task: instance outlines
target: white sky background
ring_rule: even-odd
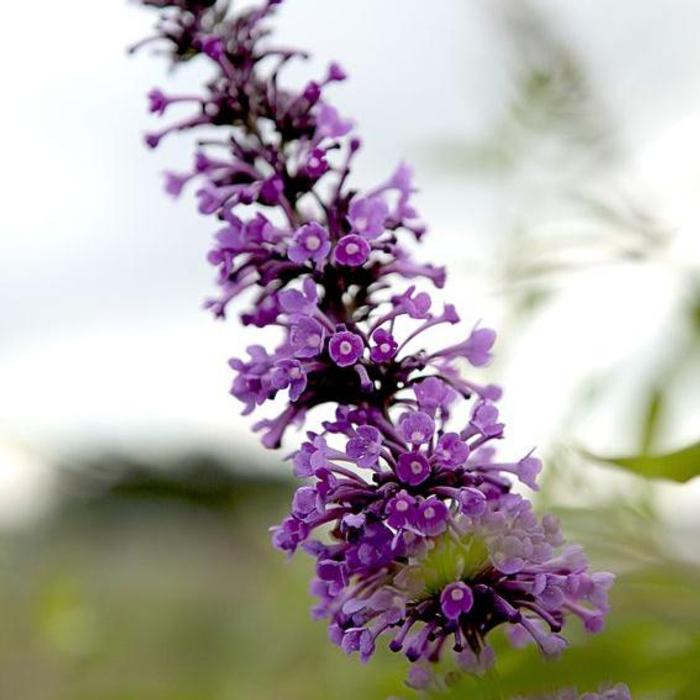
[[[0,52],[3,95],[0,116],[0,299],[0,522],[21,514],[35,504],[55,459],[85,449],[176,450],[198,446],[234,453],[261,449],[227,390],[232,376],[225,360],[256,340],[256,330],[241,331],[235,322],[214,323],[199,305],[212,289],[212,269],[203,261],[215,223],[196,215],[191,197],[174,203],[162,193],[161,170],[187,166],[192,142],[177,137],[152,154],[142,146],[141,133],[159,125],[145,110],[145,92],[154,85],[173,89],[194,84],[196,68],[166,79],[163,62],[145,52],[129,60],[123,47],[147,34],[153,17],[121,0],[76,0],[68,5],[42,0],[12,4]],[[618,395],[622,398],[659,349],[659,321],[677,302],[681,269],[698,265],[700,210],[700,6],[695,0],[619,0],[615,3],[544,0],[536,4],[554,15],[563,34],[580,55],[621,134],[630,159],[622,178],[641,185],[678,234],[667,265],[603,267],[575,278],[552,307],[505,348],[490,377],[507,386],[502,410],[509,426],[513,453],[555,441],[565,411],[582,376],[623,366],[630,373]],[[490,270],[497,250],[509,194],[482,182],[447,175],[428,153],[432,137],[476,138],[485,133],[509,97],[507,47],[487,11],[487,0],[354,0],[286,0],[276,23],[281,42],[310,49],[316,58],[306,70],[320,74],[329,59],[339,59],[352,78],[331,94],[344,115],[356,119],[365,144],[356,178],[365,185],[379,181],[403,158],[414,164],[421,193],[418,206],[431,228],[421,254],[428,260],[449,262],[452,274],[446,297],[455,301],[467,325],[479,320],[498,329],[505,310],[489,274],[464,275],[464,270]],[[632,448],[622,399],[586,425],[592,447],[615,451]],[[696,383],[680,398],[669,448],[700,435]]]

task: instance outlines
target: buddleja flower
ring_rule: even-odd
[[[347,651],[369,658],[380,635],[386,635],[393,651],[403,651],[410,661],[438,659],[444,647],[455,650],[458,662],[468,671],[493,660],[485,640],[490,630],[505,623],[511,628],[515,645],[529,637],[548,655],[557,655],[566,644],[561,633],[568,613],[579,617],[590,632],[601,630],[612,575],[588,573],[585,557],[578,546],[564,547],[557,520],[548,515],[540,522],[526,499],[510,491],[512,476],[531,484],[541,463],[529,454],[511,462],[495,462],[491,442],[503,436],[496,409],[490,402],[477,401],[461,429],[451,432],[445,414],[457,394],[445,381],[432,377],[415,384],[411,396],[404,397],[397,421],[391,421],[380,410],[338,408],[336,420],[325,424],[323,434],[312,433],[293,458],[294,474],[310,481],[299,489],[291,515],[274,531],[274,544],[291,553],[301,546],[318,560],[313,590],[320,600],[314,613],[330,619],[331,639]],[[332,542],[313,537],[316,529],[331,524]]]
[[[530,453],[499,459],[493,445],[505,435],[496,405],[502,390],[466,379],[464,369],[489,364],[496,333],[480,326],[459,331],[459,316],[451,303],[437,309],[429,293],[415,285],[444,286],[445,269],[413,260],[406,243],[425,234],[411,199],[416,191],[410,168],[404,164],[366,192],[349,185],[352,164],[361,146],[350,120],[338,113],[325,95],[330,87],[347,76],[337,63],[296,91],[283,86],[282,71],[288,63],[306,54],[273,44],[266,23],[280,0],[270,0],[255,8],[230,16],[226,3],[207,0],[142,0],[161,9],[155,35],[147,40],[166,46],[175,64],[197,58],[208,63],[214,74],[198,95],[169,95],[158,89],[149,94],[150,111],[162,117],[174,103],[192,105],[191,115],[145,137],[151,148],[173,133],[202,126],[217,127],[222,137],[202,142],[189,171],[167,174],[166,190],[175,196],[194,184],[200,212],[218,221],[208,260],[216,269],[219,294],[206,303],[216,317],[224,318],[233,299],[241,297],[243,325],[278,329],[277,346],[250,345],[246,357],[229,361],[235,373],[231,391],[249,413],[274,400],[283,410],[254,424],[267,448],[279,447],[289,426],[305,424],[309,410],[321,404],[335,405],[335,418],[315,427],[292,458],[294,474],[305,481],[294,494],[290,515],[273,532],[274,545],[290,554],[301,548],[316,559],[314,615],[328,619],[331,640],[347,652],[370,658],[380,638],[415,665],[408,681],[416,687],[428,676],[424,666],[451,650],[464,671],[478,672],[494,662],[487,635],[496,627],[507,626],[515,646],[531,640],[547,655],[557,655],[566,644],[562,633],[569,617],[578,617],[591,633],[601,630],[612,574],[590,572],[580,547],[565,545],[555,517],[536,518],[529,501],[511,490],[516,480],[533,489],[542,463]],[[433,327],[448,326],[454,339],[442,348],[429,341]]]

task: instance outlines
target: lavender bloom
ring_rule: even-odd
[[[396,473],[400,481],[411,486],[415,486],[426,480],[430,475],[430,464],[427,458],[419,453],[408,452],[400,455],[397,461]]]
[[[425,413],[418,411],[403,414],[399,422],[399,427],[402,435],[406,442],[416,445],[424,444],[430,441],[435,431],[435,425],[433,420]]]
[[[452,346],[441,351],[435,354],[446,358],[465,357],[474,367],[480,367],[488,364],[491,358],[491,349],[495,341],[495,333],[490,329],[481,328],[473,330],[469,337],[462,343]]]
[[[346,447],[348,456],[355,460],[358,466],[364,468],[371,468],[376,466],[381,452],[382,442],[382,437],[380,431],[373,427],[368,425],[362,425],[356,429],[355,437],[349,440]]]
[[[469,453],[469,448],[466,442],[463,441],[457,433],[445,433],[439,438],[435,452],[435,460],[438,465],[443,468],[459,467],[458,466],[465,463]]]
[[[281,310],[291,315],[313,315],[316,309],[317,299],[316,286],[311,278],[306,278],[303,284],[303,291],[292,289],[288,289],[284,290],[277,295],[276,300]]]
[[[342,119],[335,108],[327,104],[321,103],[316,111],[316,118],[317,122],[315,139],[319,142],[326,138],[330,138],[334,139],[347,135],[352,129],[352,122]]]
[[[346,331],[340,331],[331,336],[329,343],[329,354],[332,360],[340,367],[346,367],[354,364],[361,358],[364,348],[364,344],[362,339],[359,335]]]
[[[293,350],[295,356],[301,358],[308,358],[316,356],[321,352],[324,342],[325,332],[323,326],[313,319],[306,316],[299,316],[292,323],[289,335],[289,343]]]
[[[562,634],[569,618],[578,617],[589,632],[601,630],[612,574],[591,572],[579,547],[564,547],[556,518],[537,519],[528,500],[511,492],[515,480],[535,489],[541,462],[531,454],[497,461],[493,444],[505,434],[495,405],[501,388],[476,383],[462,375],[463,359],[478,368],[490,362],[496,333],[480,327],[439,351],[425,346],[423,334],[437,326],[453,326],[461,321],[451,303],[436,311],[430,294],[411,283],[423,280],[440,289],[446,281],[444,268],[412,260],[406,239],[420,240],[425,232],[411,200],[416,189],[410,169],[403,163],[384,181],[364,192],[348,182],[361,143],[327,98],[328,88],[347,76],[336,63],[323,76],[296,90],[286,87],[281,75],[288,63],[306,54],[274,45],[266,24],[281,0],[265,0],[257,7],[232,15],[225,0],[142,0],[142,4],[162,9],[153,40],[168,48],[173,63],[199,59],[215,74],[198,95],[170,96],[157,89],[149,94],[150,112],[162,117],[174,102],[192,105],[192,115],[145,136],[151,148],[173,133],[214,126],[223,135],[197,150],[190,171],[167,175],[166,190],[175,196],[196,181],[199,212],[217,219],[217,231],[207,259],[215,269],[219,294],[205,303],[217,318],[224,318],[232,300],[244,297],[250,305],[240,313],[243,324],[277,329],[279,341],[272,347],[250,346],[248,359],[232,359],[232,392],[248,414],[275,398],[283,404],[280,414],[254,424],[266,447],[279,448],[290,425],[302,426],[311,407],[329,403],[336,405],[335,419],[324,422],[322,432],[311,432],[292,458],[293,474],[308,481],[294,495],[290,515],[272,531],[273,544],[290,555],[301,547],[316,560],[314,615],[328,619],[330,639],[346,652],[369,660],[380,637],[414,664],[408,682],[415,687],[429,687],[432,677],[425,667],[451,649],[461,669],[478,674],[495,661],[486,637],[497,626],[510,628],[514,645],[528,638],[547,655],[556,655],[567,645]]]
[[[386,221],[389,216],[389,210],[385,201],[377,196],[363,199],[354,199],[351,203],[348,216],[353,232],[362,236],[370,240],[377,238],[384,232]]]
[[[390,361],[395,355],[398,349],[398,344],[392,335],[385,330],[380,328],[373,334],[372,338],[375,343],[370,352],[370,357],[372,361],[378,364]]]
[[[459,581],[453,584],[449,584],[443,589],[440,597],[441,609],[445,617],[451,620],[458,620],[463,614],[467,614],[473,606],[474,600],[471,590],[465,583]]]
[[[272,370],[270,378],[271,384],[277,390],[289,388],[289,397],[291,401],[296,401],[305,389],[307,384],[307,377],[303,370],[301,363],[295,360],[282,360],[275,364]]]
[[[331,245],[329,241],[329,234],[324,228],[315,222],[303,226],[294,234],[291,245],[288,250],[288,257],[293,261],[297,263],[302,263],[308,260],[312,260],[316,263],[322,262],[327,256],[330,251]]]
[[[414,392],[420,409],[433,416],[438,409],[446,411],[450,403],[455,400],[457,395],[455,391],[443,381],[435,377],[429,377],[414,385]]]
[[[418,530],[424,535],[433,537],[441,534],[446,531],[450,520],[448,508],[443,501],[433,496],[429,496],[428,498],[422,501],[418,508],[417,523]]]
[[[417,501],[410,494],[405,491],[401,491],[388,502],[385,511],[387,518],[386,522],[392,528],[398,530],[416,525],[417,518],[417,513],[416,509]]]
[[[351,267],[357,267],[363,265],[369,258],[371,250],[370,244],[363,238],[355,234],[349,234],[341,238],[338,242],[334,251],[334,261],[340,265]]]

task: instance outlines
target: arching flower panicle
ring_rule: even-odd
[[[154,35],[142,43],[157,42],[176,64],[197,59],[214,74],[196,94],[172,95],[158,88],[148,94],[149,112],[169,120],[174,102],[192,112],[145,137],[152,149],[176,133],[214,127],[221,136],[200,143],[188,171],[166,174],[166,192],[176,196],[193,185],[201,214],[215,218],[215,233],[207,259],[216,271],[217,295],[204,304],[218,318],[224,318],[235,300],[243,325],[266,330],[265,344],[250,345],[246,358],[232,358],[232,393],[247,414],[272,401],[278,404],[277,415],[254,424],[266,448],[279,448],[291,426],[302,427],[317,405],[335,405],[335,418],[318,425],[291,457],[291,469],[304,483],[295,491],[289,515],[271,533],[274,546],[290,555],[301,548],[315,559],[314,616],[328,619],[330,641],[366,662],[381,640],[412,663],[408,684],[429,689],[435,678],[429,666],[450,652],[463,672],[482,674],[495,662],[488,638],[494,627],[508,627],[513,644],[534,643],[550,657],[565,649],[565,625],[573,616],[591,633],[602,629],[612,574],[591,572],[579,546],[566,547],[555,517],[537,518],[528,500],[512,491],[515,482],[535,490],[542,462],[531,452],[499,458],[494,445],[506,434],[496,404],[501,388],[465,377],[465,366],[482,368],[491,362],[496,335],[490,328],[452,329],[461,322],[453,304],[435,304],[430,289],[445,286],[445,267],[415,261],[407,245],[425,236],[413,200],[416,190],[411,169],[404,162],[375,186],[363,190],[350,180],[361,144],[351,121],[333,106],[328,91],[347,76],[337,63],[296,89],[284,80],[287,64],[307,54],[275,44],[268,25],[281,0],[263,0],[258,6],[232,13],[225,0],[141,0],[160,12]],[[451,344],[434,347],[437,326],[454,335]],[[612,689],[584,697],[621,700],[625,694]]]

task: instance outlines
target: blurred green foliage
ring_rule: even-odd
[[[700,474],[700,441],[676,451],[658,455],[651,455],[643,453],[639,455],[622,457],[623,456],[607,456],[585,453],[590,460],[608,463],[647,478],[655,478],[686,482]]]
[[[129,468],[120,479],[113,468],[110,486],[97,488],[90,478],[78,499],[67,499],[58,513],[32,530],[4,536],[0,598],[4,622],[0,627],[0,697],[27,700],[195,700],[327,698],[385,697],[401,685],[401,665],[395,656],[362,672],[355,662],[327,643],[325,627],[310,620],[309,563],[300,557],[290,564],[270,546],[267,528],[283,516],[292,485],[282,480],[241,478],[213,468],[213,460],[194,491],[188,488],[199,470],[167,472],[159,467],[149,477],[144,467]],[[69,482],[76,487],[75,473]]]

